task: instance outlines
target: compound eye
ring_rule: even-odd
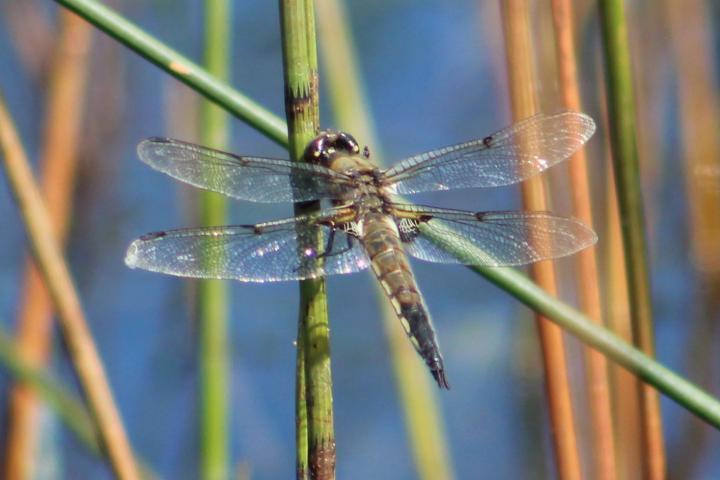
[[[310,142],[306,148],[305,153],[306,158],[310,161],[317,163],[321,162],[323,157],[326,153],[327,144],[328,142],[327,135],[323,133]]]
[[[341,144],[343,149],[349,152],[354,153],[359,153],[359,147],[356,140],[349,134],[345,132],[341,132],[338,136],[339,143]]]

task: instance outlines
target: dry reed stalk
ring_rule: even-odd
[[[720,108],[717,89],[718,79],[712,65],[716,55],[712,47],[712,32],[709,23],[710,16],[705,3],[694,0],[680,3],[664,0],[665,11],[671,35],[670,45],[676,61],[677,80],[680,105],[680,123],[682,138],[682,153],[686,171],[685,178],[687,191],[690,201],[691,225],[693,254],[696,266],[705,274],[714,277],[720,276],[720,249],[717,242],[720,237],[720,196],[717,191],[720,187],[720,137],[716,134],[720,129]],[[705,171],[716,175],[705,176]]]
[[[81,127],[91,34],[91,27],[74,14],[64,11],[59,16],[60,25],[53,66],[50,73],[44,139],[41,153],[42,187],[44,197],[56,236],[63,244],[68,229],[75,179],[79,133]],[[46,363],[51,348],[52,332],[52,304],[39,272],[29,257],[26,264],[22,289],[23,296],[19,310],[18,321],[17,346],[23,357],[29,364],[40,367]],[[27,385],[16,384],[10,393],[8,428],[4,466],[5,478],[31,478],[39,425],[40,407],[37,397]]]
[[[585,361],[587,373],[587,393],[590,403],[590,408],[592,440],[593,478],[610,480],[617,478],[613,426],[607,362],[604,356],[590,347],[585,347]],[[552,5],[559,83],[563,106],[569,110],[582,111],[579,88],[574,37],[574,20],[571,1],[567,0],[552,0]],[[576,270],[581,309],[596,323],[603,325],[600,288],[599,289],[596,250],[594,245],[575,254]],[[589,187],[585,149],[581,149],[568,161],[574,216],[589,226],[593,225],[590,187]]]
[[[607,182],[606,275],[606,312],[612,331],[632,345],[633,339],[627,285],[624,264],[624,252],[620,227],[620,222],[612,167],[612,163],[608,158]],[[635,375],[619,365],[611,364],[611,371],[615,412],[615,425],[617,454],[617,467],[620,478],[628,479],[639,478],[641,474],[641,441],[639,392],[639,381]]]
[[[545,381],[555,455],[559,479],[567,480],[581,478],[581,465],[577,450],[577,444],[563,333],[561,329],[541,315],[536,316],[542,350],[545,375]],[[503,0],[501,4],[501,8],[507,64],[509,86],[513,117],[517,120],[533,115],[537,112],[535,89],[528,4],[526,0]],[[523,205],[530,210],[548,210],[542,179],[536,177],[523,183],[522,188]],[[557,295],[555,272],[552,262],[546,261],[531,266],[531,275],[538,284],[552,295]]]
[[[713,51],[711,17],[705,2],[693,0],[680,3],[664,0],[663,4],[666,22],[670,32],[670,43],[676,73],[680,112],[679,122],[684,170],[685,189],[688,199],[690,218],[689,227],[693,261],[698,273],[698,282],[694,320],[689,327],[691,332],[687,350],[694,353],[686,360],[688,373],[702,384],[709,385],[717,377],[718,369],[713,362],[705,362],[709,358],[717,358],[717,348],[713,339],[717,338],[718,328],[717,315],[720,307],[720,214],[720,139],[716,134],[720,128],[720,104],[717,90],[718,74],[713,67],[717,52]],[[695,478],[698,474],[697,469],[708,448],[712,430],[708,425],[688,417],[684,422],[680,438],[684,440],[675,453],[676,461],[670,462],[672,478]]]
[[[106,451],[113,471],[121,480],[134,480],[139,478],[136,462],[112,395],[108,381],[81,307],[80,301],[67,265],[56,240],[53,228],[25,153],[4,101],[0,100],[0,151],[8,182],[18,206],[36,262],[40,269],[59,319],[60,326],[72,361],[92,413],[96,420],[102,444]]]
[[[25,70],[37,81],[45,80],[54,50],[58,33],[49,16],[39,1],[4,2],[1,7],[7,30],[14,47]]]

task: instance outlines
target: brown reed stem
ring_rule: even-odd
[[[581,478],[580,460],[578,455],[575,429],[563,334],[562,330],[541,315],[536,315],[544,364],[546,393],[548,401],[553,443],[559,478],[566,480]],[[501,0],[501,6],[511,104],[514,119],[518,120],[535,114],[537,110],[529,20],[528,2],[524,0]],[[542,178],[533,178],[523,183],[522,188],[523,205],[530,210],[547,210],[547,206]],[[531,273],[534,280],[545,290],[552,295],[557,295],[554,268],[552,262],[541,262],[532,266]]]
[[[45,10],[41,2],[32,1],[13,2],[3,2],[0,6],[3,20],[13,46],[24,69],[28,73],[37,81],[41,82],[46,79],[53,54],[56,39],[59,34],[49,14]]]
[[[706,2],[698,0],[681,2],[663,0],[664,17],[670,32],[671,57],[675,65],[676,81],[680,111],[679,122],[684,170],[685,190],[688,197],[692,259],[697,272],[696,305],[692,321],[687,323],[691,331],[686,350],[694,353],[686,357],[686,371],[701,384],[709,385],[718,375],[718,368],[715,362],[705,362],[709,358],[717,358],[717,336],[720,325],[717,320],[720,304],[720,207],[720,141],[717,133],[720,129],[720,100],[717,89],[719,72],[713,67],[717,52],[713,50],[713,36],[711,16]],[[713,431],[708,425],[693,418],[683,418],[679,446],[673,453],[673,461],[668,462],[671,478],[697,478],[701,461],[707,456]]]
[[[608,366],[604,355],[591,348],[585,346],[585,361],[587,373],[587,393],[590,403],[592,442],[593,478],[611,480],[617,478],[611,403],[608,376]],[[552,4],[559,83],[563,106],[569,110],[582,111],[579,88],[574,37],[574,22],[572,4],[569,0],[552,0]],[[596,323],[603,325],[600,289],[598,283],[596,248],[592,246],[581,251],[575,256],[581,309]],[[592,226],[593,222],[585,149],[579,150],[568,162],[571,190],[573,202],[574,216],[587,225]]]
[[[614,179],[612,172],[612,163],[608,157],[607,183],[606,276],[606,312],[610,329],[629,344],[634,344],[631,323],[626,276],[624,266],[624,254]],[[617,437],[617,460],[619,476],[626,479],[639,478],[641,474],[641,444],[639,390],[639,380],[634,374],[617,364],[612,363],[611,373],[614,387],[613,394],[616,418],[615,422]]]
[[[63,245],[66,234],[72,207],[72,196],[74,189],[79,133],[81,125],[92,27],[75,15],[64,10],[59,17],[60,24],[53,67],[50,76],[44,137],[41,155],[41,171],[43,193],[56,236]],[[39,367],[46,363],[50,351],[52,336],[52,304],[39,271],[35,267],[31,259],[27,258],[22,290],[23,294],[18,316],[17,349],[29,364]],[[4,471],[6,478],[31,478],[39,423],[39,403],[35,393],[26,384],[16,384],[10,392]]]
[[[139,478],[136,463],[99,356],[83,313],[79,298],[66,263],[56,240],[52,225],[13,122],[7,109],[4,100],[0,99],[0,150],[10,189],[14,196],[25,227],[32,251],[58,315],[61,329],[71,358],[92,413],[98,425],[102,444],[106,451],[113,471],[121,480],[134,480]]]

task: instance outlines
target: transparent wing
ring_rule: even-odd
[[[351,273],[368,268],[369,262],[365,253],[356,238],[327,224],[317,223],[324,218],[321,214],[254,225],[244,226],[227,226],[174,230],[148,234],[136,240],[129,246],[124,262],[131,268],[137,268],[184,277],[234,279],[247,282],[268,282],[314,278],[327,275]],[[325,251],[329,244],[331,250]]]
[[[593,244],[598,240],[594,231],[575,219],[556,216],[546,212],[513,211],[501,212],[470,212],[403,205],[395,205],[401,237],[405,243],[405,251],[412,256],[425,261],[441,263],[464,263],[443,248],[452,245],[463,245],[466,251],[480,257],[481,261],[477,265],[497,267],[522,265],[572,254]],[[438,244],[431,240],[428,234],[440,240]]]
[[[483,139],[439,149],[407,158],[385,172],[385,181],[395,187],[396,193],[405,194],[459,188],[503,186],[519,182],[539,173],[572,155],[591,137],[595,130],[594,121],[587,115],[575,112],[563,112],[551,115],[539,114],[528,118]]]
[[[149,138],[141,142],[137,148],[139,158],[153,168],[181,181],[197,187],[218,192],[237,199],[258,202],[292,202],[336,198],[352,188],[349,177],[319,165],[293,162],[279,159],[240,156],[190,143],[164,138]]]

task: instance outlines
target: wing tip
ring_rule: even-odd
[[[138,239],[132,242],[127,249],[126,254],[124,260],[125,265],[132,269],[135,269],[139,267],[139,245],[142,240]]]
[[[591,228],[586,225],[585,226],[589,232],[589,236],[587,245],[585,246],[588,247],[594,245],[598,242],[599,238],[596,232]]]
[[[555,117],[563,117],[572,118],[578,121],[579,124],[584,127],[582,131],[582,144],[586,143],[594,134],[596,132],[597,126],[593,118],[589,115],[583,112],[570,110],[567,110],[555,115]]]
[[[596,131],[597,126],[593,118],[589,115],[583,112],[576,112],[577,116],[581,118],[583,122],[587,127],[587,130],[584,136],[585,140],[586,141],[593,136]]]
[[[139,142],[136,148],[136,151],[140,159],[145,163],[152,165],[152,159],[149,153],[152,151],[153,147],[159,144],[170,144],[175,143],[175,140],[164,137],[154,136],[143,139]]]
[[[580,229],[584,235],[584,240],[580,244],[580,250],[596,244],[599,238],[595,230],[584,222],[576,218],[570,218]]]
[[[582,221],[576,218],[566,217],[566,220],[572,222],[577,229],[573,238],[579,240],[575,243],[574,248],[571,248],[559,255],[550,258],[560,258],[573,255],[594,245],[598,242],[599,238],[594,229],[586,224]]]

